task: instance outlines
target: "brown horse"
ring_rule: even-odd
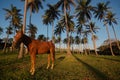
[[[55,54],[55,47],[53,43],[51,42],[53,41],[45,42],[41,41],[33,39],[32,39],[24,34],[23,33],[22,31],[17,31],[15,36],[14,39],[14,46],[16,46],[20,44],[20,43],[24,43],[24,45],[26,45],[30,54],[31,60],[31,67],[30,71],[31,75],[34,75],[35,71],[35,64],[36,54],[41,54],[48,53],[48,59],[47,70],[50,66],[50,61],[52,58],[52,63],[51,68],[52,70],[54,66]]]

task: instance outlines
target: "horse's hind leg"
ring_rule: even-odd
[[[51,51],[51,56],[52,62],[51,69],[55,68],[54,67],[54,65],[55,55],[53,51]]]
[[[47,70],[50,66],[50,58],[51,54],[48,54],[48,59]]]

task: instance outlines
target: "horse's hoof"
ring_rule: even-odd
[[[54,65],[52,63],[51,69],[55,68],[54,67]]]
[[[47,65],[46,69],[49,69],[50,65]]]
[[[46,67],[46,69],[49,69],[49,67]]]
[[[34,72],[31,72],[31,75],[34,75]]]

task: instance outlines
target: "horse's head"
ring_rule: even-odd
[[[19,46],[22,41],[23,33],[23,31],[16,31],[16,35],[14,37],[14,42],[13,40],[14,47],[15,47]]]

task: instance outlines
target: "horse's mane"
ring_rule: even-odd
[[[28,37],[27,35],[23,34],[22,38],[22,42],[27,46],[32,42],[32,38]]]

